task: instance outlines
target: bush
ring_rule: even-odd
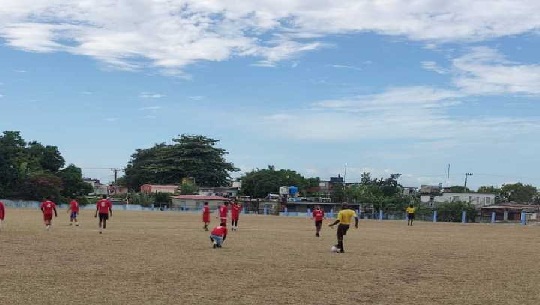
[[[443,203],[438,205],[436,210],[438,211],[437,220],[444,222],[461,222],[462,218],[462,212],[466,210],[467,216],[467,222],[474,222],[476,215],[476,210],[472,204],[465,202],[459,201],[455,201],[457,202],[453,202]]]

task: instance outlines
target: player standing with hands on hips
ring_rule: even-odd
[[[328,226],[332,227],[338,223],[337,236],[337,245],[334,247],[337,247],[340,253],[345,253],[344,249],[343,240],[350,226],[353,216],[355,220],[355,228],[358,229],[358,217],[355,211],[349,208],[348,204],[344,203],[341,210],[338,214],[337,220]]]
[[[96,204],[96,208],[95,217],[97,217],[99,212],[99,233],[102,234],[102,231],[107,228],[106,227],[106,223],[110,216],[111,218],[112,216],[112,205],[111,201],[108,200],[106,195],[103,195],[102,199],[98,200]]]

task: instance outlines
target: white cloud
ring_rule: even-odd
[[[188,98],[195,101],[199,101],[204,99],[206,97],[202,96],[192,96],[188,97]]]
[[[515,94],[536,95],[540,94],[540,64],[522,64],[514,62],[508,60],[500,53],[497,50],[485,47],[478,47],[472,49],[470,53],[453,60],[454,74],[454,82],[457,87],[464,92],[470,94],[494,95],[497,94]]]
[[[14,70],[14,72],[19,73],[26,73],[27,71],[26,70],[18,69],[16,70]]]
[[[393,88],[381,93],[354,97],[349,99],[326,100],[313,103],[311,109],[300,109],[264,116],[258,130],[298,140],[309,140],[326,142],[335,141],[379,140],[383,141],[402,140],[411,141],[424,148],[452,148],[467,143],[471,145],[496,141],[502,143],[510,141],[519,134],[540,134],[540,122],[535,118],[487,117],[479,116],[472,118],[452,116],[449,112],[460,103],[464,95],[457,91],[438,89],[427,87],[404,87]]]
[[[161,106],[145,106],[147,107],[143,107],[139,108],[139,110],[148,111],[148,110],[153,111],[158,110],[162,108]]]
[[[113,117],[109,117],[111,118],[105,118],[105,121],[110,122],[114,122],[118,121],[119,118]]]
[[[338,69],[347,69],[359,71],[362,71],[362,68],[348,65],[332,64],[331,67]]]
[[[435,72],[439,74],[445,74],[449,72],[445,69],[439,66],[436,62],[432,61],[422,61],[421,63],[422,67],[426,70]]]
[[[166,95],[157,93],[145,92],[141,92],[139,95],[140,98],[147,99],[157,99],[161,98],[166,97]]]
[[[0,0],[0,35],[11,47],[34,52],[65,52],[92,57],[108,65],[128,70],[150,67],[156,67],[172,74],[197,61],[221,61],[240,56],[253,57],[263,65],[270,66],[277,62],[293,58],[304,52],[318,49],[325,46],[322,41],[326,35],[366,32],[407,37],[412,40],[424,41],[430,46],[450,41],[475,41],[536,31],[540,28],[540,17],[532,12],[540,11],[540,2],[535,0],[458,0],[452,1],[432,0],[408,1],[390,0],[386,1],[354,0],[333,1],[327,0],[291,0],[287,1],[265,0],[241,1],[187,0],[132,1],[98,0],[75,1],[69,0]]]

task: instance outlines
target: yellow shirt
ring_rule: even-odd
[[[416,209],[417,208],[411,207],[407,207],[406,209],[406,213],[410,214],[414,214]]]
[[[350,225],[353,217],[357,217],[356,213],[354,210],[348,209],[344,209],[339,212],[337,218],[341,224],[348,225]]]

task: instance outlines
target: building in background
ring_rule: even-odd
[[[163,185],[147,184],[143,184],[140,188],[140,192],[143,193],[149,194],[154,193],[164,193],[175,194],[180,192],[180,189],[178,185]]]

